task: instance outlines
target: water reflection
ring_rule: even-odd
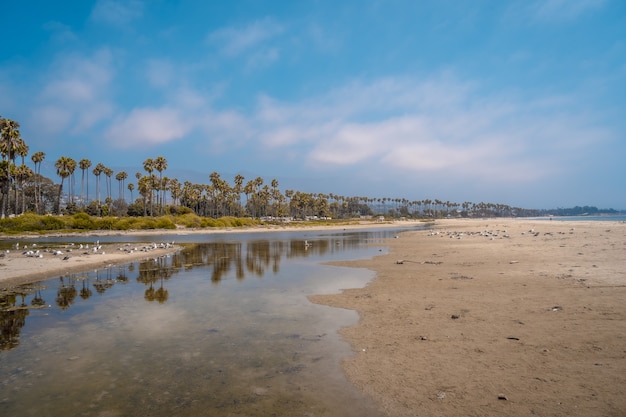
[[[0,324],[1,328],[0,341],[0,350],[7,350],[15,348],[19,345],[19,338],[21,330],[26,323],[26,318],[29,314],[28,306],[25,302],[26,291],[19,291],[0,295]],[[17,304],[19,297],[22,301]]]
[[[270,273],[275,275],[280,272],[281,259],[292,259],[300,257],[312,257],[321,259],[329,255],[356,249],[364,242],[363,235],[353,233],[321,238],[311,241],[304,239],[276,240],[265,239],[245,241],[201,243],[187,244],[183,250],[172,255],[164,256],[126,265],[111,267],[89,273],[60,276],[56,288],[55,305],[62,310],[67,310],[72,306],[78,296],[83,300],[91,299],[94,289],[97,294],[102,295],[115,285],[128,283],[131,278],[145,286],[144,300],[161,304],[166,303],[169,297],[169,291],[165,285],[168,280],[179,273],[201,268],[206,272],[214,284],[233,276],[240,281],[249,276],[262,277]],[[44,287],[25,285],[0,294],[0,324],[2,331],[0,342],[0,349],[6,350],[18,347],[20,330],[25,324],[30,308],[47,307],[40,291],[52,283],[48,282]],[[370,239],[382,238],[384,235],[373,234]],[[18,298],[22,301],[17,305]]]
[[[370,402],[345,381],[338,360],[350,354],[350,349],[335,333],[339,327],[356,322],[356,312],[313,305],[306,300],[306,295],[366,284],[371,272],[323,267],[318,262],[376,255],[380,247],[367,245],[389,235],[381,233],[334,234],[291,238],[251,239],[189,244],[179,253],[87,273],[64,275],[37,285],[19,287],[11,293],[0,293],[0,376],[0,415],[51,415],[103,415],[200,416],[211,415],[291,415],[358,416],[377,415]]]

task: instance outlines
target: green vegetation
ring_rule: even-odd
[[[102,230],[116,230],[120,231],[135,230],[174,229],[178,227],[193,228],[204,228],[257,226],[262,223],[256,220],[227,217],[216,219],[202,218],[194,214],[187,214],[179,216],[170,215],[155,217],[94,217],[82,212],[69,216],[37,215],[33,213],[27,213],[19,216],[0,219],[0,233],[9,234],[17,234],[27,232],[43,234],[53,232],[78,232]]]

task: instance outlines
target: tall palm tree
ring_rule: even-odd
[[[69,157],[70,161],[68,163],[68,168],[70,175],[70,181],[69,192],[70,202],[73,203],[75,191],[75,187],[74,174],[77,164],[75,160]]]
[[[105,167],[103,170],[104,175],[105,173],[106,179],[105,177],[106,182],[107,192],[107,199],[111,199],[112,190],[111,183],[111,178],[114,172],[111,168]]]
[[[164,206],[164,201],[165,193],[162,175],[163,171],[167,169],[167,160],[162,156],[158,156],[153,162],[154,169],[159,172],[159,190],[157,190],[157,193],[160,194],[161,204],[161,214],[163,214]],[[160,198],[158,196],[157,200]]]
[[[45,153],[40,151],[34,153],[31,157],[32,162],[34,163],[35,171],[35,210],[37,214],[40,214],[39,206],[39,202],[41,198],[41,193],[39,179],[40,181],[40,176],[41,164],[45,157]]]
[[[15,149],[15,156],[21,156],[22,166],[24,166],[25,161],[25,157],[28,155],[29,147],[21,137],[20,137],[17,142]],[[15,182],[15,208],[14,212],[17,216],[19,210],[18,187],[18,183],[20,180],[20,173],[18,168],[14,162],[15,176],[14,174]]]
[[[96,199],[99,205],[101,201],[100,196],[100,176],[104,171],[105,167],[102,163],[98,163],[94,168],[92,172],[96,178]]]
[[[56,207],[56,212],[60,214],[60,204],[61,196],[64,180],[71,175],[71,167],[73,162],[75,168],[75,162],[72,158],[63,156],[57,160],[55,164],[56,172],[61,178],[61,183],[59,187],[57,202]]]
[[[22,204],[20,213],[23,214],[25,211],[25,200],[26,202],[25,193],[25,183],[29,178],[33,177],[34,173],[31,169],[24,164],[23,164],[18,167],[16,167],[15,171],[15,175],[16,179],[20,186],[22,197]],[[17,206],[17,199],[16,197],[16,208]]]
[[[237,216],[241,216],[244,214],[241,210],[241,195],[243,191],[243,183],[245,178],[241,174],[237,174],[234,179],[234,186],[232,190],[235,195],[238,207],[237,206],[238,212]]]
[[[150,179],[152,178],[154,169],[154,160],[151,158],[147,158],[143,163],[143,167],[145,171],[149,174]],[[149,191],[150,203],[150,207],[151,215],[153,215],[153,198],[152,200],[153,190],[151,186],[150,187]],[[147,186],[148,185],[153,181],[148,181],[150,182],[146,182]],[[144,182],[146,181],[145,179]]]
[[[151,181],[150,177],[146,176],[142,176],[138,181],[138,190],[142,198],[143,202],[144,216],[148,215],[147,214],[147,208],[146,201],[150,194],[152,190],[151,185]]]
[[[118,198],[123,200],[124,201],[125,201],[124,194],[124,181],[127,179],[128,175],[125,171],[121,171],[116,174],[116,177],[115,177],[119,184],[119,193]]]
[[[131,197],[131,203],[135,202],[134,201],[133,196],[133,190],[135,189],[135,185],[133,183],[129,183],[127,186],[128,190],[130,191]]]
[[[19,130],[20,124],[16,121],[0,117],[0,149],[3,159],[7,161],[4,178],[6,184],[3,190],[3,195],[1,212],[1,217],[4,218],[8,213],[9,205],[8,201],[11,187],[11,166],[14,165],[17,148],[19,145],[21,139]]]
[[[175,178],[170,181],[170,183],[169,187],[171,198],[172,196],[172,203],[174,206],[178,205],[178,202],[181,196],[182,191],[182,187],[179,181]]]
[[[89,159],[84,158],[79,161],[79,167],[82,171],[81,186],[81,199],[82,205],[84,208],[86,200],[89,200],[88,181],[88,176],[89,178],[88,174],[87,177],[86,198],[84,193],[85,174],[87,170],[91,167],[92,163]]]

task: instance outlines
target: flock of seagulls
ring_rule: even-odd
[[[461,239],[465,236],[480,236],[488,238],[491,240],[495,240],[497,238],[510,238],[510,236],[506,230],[483,230],[485,231],[473,232],[469,232],[445,231],[447,232],[431,231],[427,236],[434,236],[447,237],[455,239]]]
[[[465,236],[480,236],[488,238],[491,240],[507,238],[511,237],[506,229],[502,230],[496,229],[498,230],[487,230],[472,232],[464,231],[466,232],[448,231],[431,231],[427,236],[434,236],[447,237],[455,239],[461,239]],[[521,235],[530,235],[536,237],[538,237],[541,233],[532,228],[525,232],[522,230]],[[545,232],[544,235],[552,236],[553,232]],[[575,231],[572,227],[569,232],[571,234]],[[562,230],[559,234],[565,234]]]
[[[45,253],[66,261],[70,259],[70,255],[75,249],[81,251],[82,255],[98,254],[103,255],[106,254],[98,239],[92,245],[86,244],[80,244],[70,243],[61,249],[63,250],[51,248],[37,248],[37,242],[30,245],[17,243],[12,247],[17,251],[22,251],[22,255],[29,258],[43,258]],[[135,252],[149,252],[158,249],[165,249],[172,248],[176,242],[169,242],[153,243],[139,247],[133,246],[129,243],[117,248],[118,251],[122,251],[131,254]],[[0,252],[0,258],[6,257],[10,252],[10,250],[4,250]]]

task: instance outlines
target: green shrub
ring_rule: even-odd
[[[144,230],[149,229],[155,229],[156,227],[156,220],[150,217],[145,217],[140,220],[142,221],[138,223],[139,228]]]
[[[171,218],[167,217],[160,217],[156,222],[156,228],[159,229],[175,229],[176,227],[175,223],[173,222]]]
[[[76,229],[87,230],[91,230],[96,229],[95,223],[91,217],[85,212],[81,212],[73,215],[69,223],[70,228]]]
[[[55,216],[41,216],[31,213],[26,213],[26,214],[19,216],[3,219],[0,222],[0,230],[7,232],[21,232],[47,230],[61,230],[67,227],[66,226],[65,222],[62,218]]]
[[[113,228],[116,230],[129,230],[138,228],[137,225],[142,220],[135,218],[124,217],[119,219],[114,223]]]
[[[176,223],[185,227],[190,228],[195,228],[202,227],[201,222],[202,224],[202,219],[194,213],[188,213],[181,216],[176,217]]]
[[[102,217],[104,218],[99,218],[95,220],[95,223],[96,229],[101,230],[112,230],[114,229],[114,225],[116,221],[116,218],[112,217]]]
[[[41,225],[43,230],[61,230],[67,228],[65,221],[61,218],[56,216],[42,216]]]

